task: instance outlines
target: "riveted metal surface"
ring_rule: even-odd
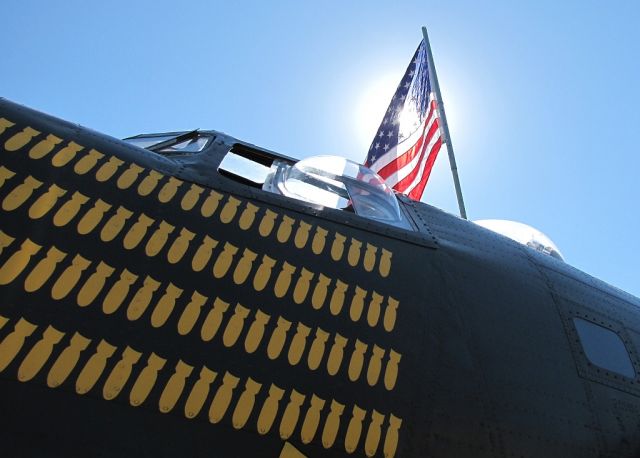
[[[633,341],[629,336],[623,324],[604,314],[578,303],[564,299],[560,299],[561,308],[564,326],[569,338],[569,342],[575,358],[578,371],[581,376],[593,381],[607,385],[636,395],[640,395],[640,356]],[[598,366],[589,361],[586,355],[574,322],[574,318],[581,318],[610,330],[620,337],[627,351],[636,374],[635,378],[630,378]]]
[[[217,165],[238,140],[218,132],[202,154],[168,158],[0,99],[0,423],[0,452],[8,456],[78,455],[127,456],[284,456],[294,450],[306,456],[350,457],[635,458],[640,455],[640,395],[627,381],[593,371],[576,345],[572,317],[579,316],[604,323],[624,337],[637,368],[640,327],[638,301],[558,261],[428,205],[400,200],[419,230],[408,231],[268,193],[219,175]]]

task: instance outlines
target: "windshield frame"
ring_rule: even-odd
[[[144,134],[140,134],[122,139],[131,145],[145,149],[154,153],[169,156],[180,156],[198,154],[205,150],[216,136],[197,129],[190,131]],[[190,150],[182,151],[179,149],[171,149],[174,147],[188,141],[197,142],[202,139],[206,140],[198,146],[197,150]],[[151,140],[150,143],[141,145],[140,143],[144,143],[144,140]],[[159,140],[154,142],[152,140],[157,138]]]

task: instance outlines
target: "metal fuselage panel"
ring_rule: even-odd
[[[419,206],[424,219],[429,221],[430,229],[439,242],[439,251],[451,258],[443,269],[448,273],[447,285],[452,285],[451,300],[463,322],[464,336],[476,376],[468,379],[480,383],[481,399],[460,400],[459,417],[449,415],[451,402],[447,395],[456,397],[446,385],[434,398],[442,400],[440,412],[433,408],[434,415],[450,422],[434,420],[429,432],[435,436],[429,445],[438,448],[441,456],[458,447],[457,456],[502,456],[587,457],[591,456],[640,457],[640,402],[637,381],[612,374],[590,363],[585,356],[572,323],[572,317],[584,317],[616,331],[623,339],[638,374],[637,338],[640,325],[640,301],[553,258],[538,253],[503,237],[427,206]],[[461,423],[476,427],[467,437],[483,436],[488,442],[472,441],[465,445],[459,430]],[[484,418],[478,425],[476,415],[469,417],[469,405],[482,406]],[[468,395],[473,388],[460,389]]]
[[[7,456],[88,454],[110,456],[286,456],[290,446],[306,456],[545,456],[637,456],[639,437],[632,411],[638,408],[638,394],[580,371],[567,329],[568,305],[574,291],[604,291],[606,285],[567,285],[559,279],[581,280],[581,275],[473,225],[422,204],[406,206],[422,231],[414,234],[333,210],[316,208],[234,182],[217,174],[217,165],[236,140],[220,133],[203,154],[171,159],[2,100],[0,106],[0,400],[3,412],[0,436]],[[636,305],[622,297],[625,323],[638,332]],[[616,409],[624,413],[623,426],[614,423]]]

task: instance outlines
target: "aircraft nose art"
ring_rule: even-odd
[[[418,324],[427,316],[422,298],[430,283],[427,249],[288,208],[219,187],[213,188],[187,180],[168,170],[158,171],[153,162],[98,136],[8,110],[0,115],[0,378],[7,431],[36,429],[42,434],[18,450],[37,450],[41,447],[82,448],[81,443],[98,444],[105,454],[128,453],[141,447],[157,455],[272,456],[342,456],[413,456],[420,439],[408,433],[420,412],[422,329]]]

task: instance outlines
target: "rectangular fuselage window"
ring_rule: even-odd
[[[574,317],[573,321],[585,354],[590,363],[601,368],[621,375],[630,378],[635,378],[636,374],[628,352],[623,341],[618,334],[611,330],[592,322],[578,317]]]

